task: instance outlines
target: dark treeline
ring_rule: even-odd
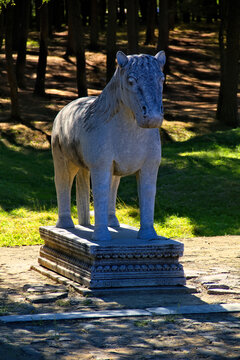
[[[68,29],[68,37],[65,56],[67,59],[71,54],[76,57],[78,96],[87,96],[85,49],[105,52],[107,56],[106,71],[106,78],[108,82],[115,70],[116,40],[116,34],[119,27],[126,26],[127,32],[128,46],[126,50],[128,54],[139,52],[139,31],[140,27],[145,29],[145,45],[152,44],[156,46],[156,51],[165,50],[168,59],[169,32],[176,24],[183,23],[202,22],[208,24],[214,22],[219,23],[219,41],[221,72],[221,83],[218,102],[217,119],[234,127],[239,125],[237,102],[240,19],[240,7],[239,0],[101,0],[15,0],[13,7],[10,0],[0,0],[2,8],[0,15],[0,49],[2,50],[3,41],[5,37],[5,44],[6,62],[11,99],[12,111],[12,118],[16,120],[22,119],[18,102],[18,89],[24,89],[26,85],[24,75],[26,63],[26,47],[29,31],[39,31],[39,55],[35,87],[33,91],[40,96],[45,96],[45,81],[49,39],[56,30]],[[100,45],[99,38],[101,33],[105,33],[106,43],[104,47]],[[169,62],[167,61],[164,72],[169,73]],[[13,60],[13,52],[17,53],[16,64]]]

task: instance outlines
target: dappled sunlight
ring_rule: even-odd
[[[227,162],[229,161],[224,159],[239,159],[240,161],[239,149],[239,145],[235,150],[230,153],[228,148],[220,148],[210,152],[208,151],[196,151],[180,153],[178,155],[183,157],[187,156],[190,157],[199,158],[203,158],[201,159],[208,158],[210,162],[211,161],[215,159],[221,162],[227,166],[228,165]]]
[[[183,217],[176,215],[170,215],[165,217],[163,221],[162,220],[158,221],[158,217],[156,214],[155,228],[157,232],[160,236],[169,237],[180,238],[193,237],[195,233],[195,225],[193,224],[191,219],[187,217]]]
[[[163,123],[163,130],[169,135],[168,142],[163,141],[163,157],[159,172],[155,216],[155,224],[158,234],[169,237],[183,237],[201,235],[236,234],[240,232],[239,214],[239,136],[236,130],[217,134],[212,132],[224,128],[216,121],[215,116],[219,85],[219,65],[216,59],[217,40],[216,33],[193,30],[189,31],[182,28],[170,32],[170,73],[167,77],[167,85],[164,90],[165,119]],[[11,239],[32,241],[26,232],[30,230],[30,222],[36,230],[35,241],[40,241],[37,228],[41,225],[56,224],[57,206],[52,159],[46,135],[50,136],[53,121],[58,111],[71,101],[77,98],[76,75],[76,57],[70,56],[67,60],[64,56],[67,32],[57,32],[50,41],[46,81],[46,97],[33,96],[36,74],[38,56],[34,51],[34,42],[29,44],[26,73],[27,89],[18,91],[24,120],[36,128],[25,125],[8,123],[10,103],[6,74],[4,69],[5,55],[0,53],[0,61],[2,65],[1,78],[0,132],[1,140],[0,177],[4,178],[0,185],[0,197],[1,219],[5,227],[4,232],[8,231],[7,225],[14,235]],[[120,222],[139,227],[140,217],[135,176],[121,179],[117,207],[117,215]],[[86,51],[86,62],[88,94],[92,96],[99,95],[106,84],[105,73],[106,53]],[[143,46],[144,31],[141,31],[140,52],[155,54],[155,46]],[[121,50],[126,51],[127,37],[119,33],[117,43]],[[77,224],[77,216],[74,186],[72,200],[73,223]],[[37,33],[29,34],[34,41],[37,37]],[[100,40],[102,45],[105,40],[101,33]],[[210,134],[201,137],[196,135]],[[91,217],[92,224],[95,219]]]

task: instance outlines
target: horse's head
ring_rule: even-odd
[[[164,50],[157,53],[155,57],[148,55],[138,55],[126,56],[123,52],[119,51],[117,54],[117,60],[119,67],[121,86],[121,95],[123,103],[130,108],[134,115],[139,126],[146,128],[157,128],[161,126],[164,114],[162,102],[162,96],[164,77],[162,70],[166,60]]]

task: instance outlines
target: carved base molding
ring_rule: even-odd
[[[161,237],[155,240],[149,241],[141,240],[137,239],[137,229],[124,225],[117,229],[109,228],[113,240],[97,242],[91,240],[92,233],[94,228],[93,226],[84,227],[79,225],[72,229],[62,229],[51,226],[40,227],[40,235],[46,244],[40,248],[40,255],[38,259],[39,264],[87,287],[90,289],[107,288],[119,288],[132,287],[185,285],[186,282],[182,265],[179,262],[179,257],[183,255],[183,244],[177,241]]]

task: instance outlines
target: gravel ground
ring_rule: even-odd
[[[8,325],[0,324],[0,360],[45,359],[90,359],[94,360],[121,359],[223,359],[240,359],[240,313],[229,313],[226,314],[192,315],[176,316],[171,315],[148,317],[114,318],[93,320],[34,322]],[[187,284],[196,288],[198,292],[191,294],[160,294],[136,293],[122,294],[118,293],[96,297],[84,297],[66,286],[57,284],[51,280],[34,271],[29,270],[31,265],[36,265],[40,246],[11,248],[1,248],[0,257],[0,315],[11,314],[28,314],[54,312],[82,311],[127,308],[145,308],[155,306],[183,305],[225,303],[240,303],[240,286],[239,282],[240,266],[240,236],[224,237],[184,239],[185,249],[185,254],[182,261],[188,279]],[[35,303],[36,297],[45,298],[45,302]]]

